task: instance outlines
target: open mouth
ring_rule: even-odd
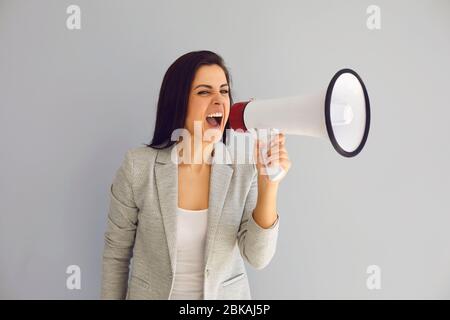
[[[222,121],[223,115],[221,112],[217,112],[215,113],[214,113],[207,115],[206,120],[207,123],[212,127],[216,128],[220,127]]]

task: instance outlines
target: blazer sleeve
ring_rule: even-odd
[[[255,168],[255,172],[252,179],[252,183],[246,199],[243,215],[238,233],[238,245],[242,256],[250,265],[257,269],[262,269],[268,265],[275,253],[279,227],[279,217],[277,213],[277,218],[273,225],[268,228],[264,228],[258,225],[253,218],[253,211],[256,206],[257,200],[258,185],[257,182],[258,174]]]
[[[104,235],[104,247],[102,263],[102,278],[101,299],[125,299],[128,285],[129,267],[134,245],[137,222],[138,209],[134,201],[133,192],[133,163],[131,149],[126,154],[120,167],[116,172],[115,178],[109,188],[110,202],[106,231]]]

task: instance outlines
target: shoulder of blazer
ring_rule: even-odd
[[[132,176],[136,179],[136,174],[139,175],[145,174],[145,172],[149,172],[153,167],[158,154],[158,150],[147,146],[142,146],[138,147],[132,148],[127,151],[128,156],[133,164],[131,166],[133,171]]]
[[[134,161],[138,161],[142,160],[145,161],[154,160],[155,159],[159,149],[155,149],[151,147],[145,146],[140,146],[131,149],[128,151],[131,155],[131,156]]]
[[[169,148],[158,149],[146,146],[134,147],[136,148],[129,149],[127,153],[133,164],[132,165],[134,173],[142,174],[146,172],[152,171],[156,163],[160,163],[164,164],[171,163],[171,153],[174,146],[168,147]]]
[[[149,179],[151,179],[151,175],[149,175],[149,172],[153,172],[153,168],[158,154],[158,150],[147,146],[140,146],[133,148],[129,149],[127,152],[128,161],[130,161],[131,175],[131,181],[133,192],[135,197],[135,201],[138,207],[142,204],[142,199],[146,196],[142,194],[146,192],[146,186],[153,185],[148,183]]]

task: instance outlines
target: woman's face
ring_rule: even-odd
[[[223,69],[217,65],[206,65],[200,67],[197,71],[191,87],[189,98],[185,128],[189,130],[192,136],[194,133],[194,124],[196,120],[201,126],[202,134],[209,129],[215,129],[217,133],[220,132],[220,134],[215,134],[214,143],[221,139],[225,125],[229,115],[230,107],[229,86]]]

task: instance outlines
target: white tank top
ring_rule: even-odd
[[[206,238],[207,224],[207,215],[208,209],[200,210],[190,210],[184,209],[177,207],[177,255],[176,264],[173,287],[169,300],[199,300],[203,299],[204,265],[204,255]]]

